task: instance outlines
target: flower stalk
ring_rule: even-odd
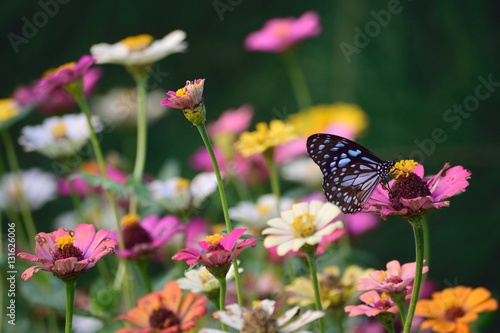
[[[303,250],[306,255],[307,260],[313,285],[315,296],[315,306],[317,311],[322,311],[321,297],[319,287],[319,281],[318,281],[316,264],[314,254],[316,250],[314,246],[303,246]],[[324,324],[322,318],[318,318],[318,322],[320,330],[320,333],[324,333]]]
[[[404,326],[404,333],[410,333],[412,323],[415,311],[416,306],[419,296],[420,289],[422,280],[422,273],[424,258],[424,234],[422,221],[422,217],[418,216],[409,220],[414,232],[416,255],[416,266],[415,275],[412,292],[410,303]]]
[[[231,222],[229,216],[228,206],[219,166],[209,137],[204,123],[196,125],[196,126],[205,145],[209,153],[216,177],[223,213],[224,218],[227,232],[230,233],[232,230]],[[238,304],[242,306],[243,298],[242,300],[241,282],[239,274],[239,269],[238,264],[235,259],[233,262],[235,282],[237,291]],[[222,307],[221,310],[225,310]]]
[[[304,74],[300,67],[295,53],[293,49],[290,49],[283,53],[283,58],[287,68],[288,73],[299,109],[304,110],[312,106],[312,102],[309,90],[307,86]]]
[[[137,133],[136,156],[133,174],[134,181],[138,183],[141,181],[143,175],[146,157],[147,147],[147,81],[149,76],[146,70],[138,71],[134,71],[130,70],[136,82],[138,106],[137,127]],[[137,199],[134,192],[132,193],[130,201],[129,213],[134,215],[137,211]]]
[[[226,277],[222,277],[218,279],[220,287],[219,292],[219,307],[220,311],[224,311],[225,309],[225,299],[227,287]],[[226,326],[221,320],[221,329],[224,331],[226,331]]]
[[[269,171],[272,192],[275,196],[276,200],[276,211],[280,213],[281,207],[280,201],[281,196],[279,180],[276,164],[274,160],[274,149],[275,148],[271,147],[263,153],[264,158]]]
[[[146,295],[152,292],[153,290],[152,286],[151,279],[148,269],[148,260],[146,259],[143,259],[136,261],[137,266],[141,275],[146,291]]]
[[[76,286],[76,280],[72,280],[74,281],[65,281],[66,293],[66,308],[65,329],[65,333],[71,333],[72,331],[72,324],[74,308],[74,298]]]

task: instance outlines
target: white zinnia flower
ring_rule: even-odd
[[[21,171],[18,179],[15,174],[9,173],[5,174],[0,180],[0,210],[11,209],[20,210],[21,193],[23,194],[30,208],[34,210],[39,208],[49,201],[53,200],[56,196],[57,192],[57,180],[52,174],[45,172],[37,168],[33,168],[25,171]]]
[[[315,188],[322,183],[323,177],[322,173],[313,160],[308,157],[299,158],[286,163],[281,167],[281,173],[284,179],[290,181],[295,182],[310,188]]]
[[[184,52],[187,48],[187,44],[184,40],[187,34],[181,30],[175,30],[168,34],[160,40],[153,41],[153,37],[146,34],[128,37],[114,44],[101,43],[92,46],[90,50],[92,55],[96,58],[98,64],[108,63],[125,65],[128,66],[145,65],[154,63],[173,53]]]
[[[266,248],[277,246],[277,254],[283,256],[290,251],[298,251],[306,244],[314,246],[320,243],[323,237],[331,234],[334,230],[343,228],[343,224],[341,221],[333,222],[336,217],[341,213],[340,209],[336,206],[329,202],[323,202],[314,200],[309,203],[302,202],[293,205],[291,210],[285,211],[281,213],[281,217],[272,219],[268,221],[269,228],[263,230],[262,234],[267,235],[263,243]]]
[[[57,158],[76,154],[88,141],[90,137],[90,130],[85,115],[82,113],[78,114],[67,114],[60,117],[56,116],[45,119],[41,125],[33,126],[27,126],[23,127],[18,141],[23,146],[25,151],[36,151],[50,158]],[[95,131],[99,131],[101,127],[96,117],[92,120]]]
[[[253,227],[261,229],[266,226],[266,222],[272,218],[279,216],[279,212],[277,210],[277,202],[275,194],[265,194],[257,199],[255,203],[248,201],[243,201],[239,203],[234,207],[229,209],[229,214],[230,218],[249,227]],[[293,201],[293,199],[282,197],[280,199],[280,211],[287,210],[291,208]]]
[[[137,115],[138,109],[137,96],[137,92],[135,88],[114,88],[104,95],[98,96],[94,96],[91,100],[91,110],[97,114],[104,123],[117,126],[126,126],[131,127],[137,125]],[[146,115],[148,123],[152,123],[166,113],[167,108],[160,105],[161,100],[165,97],[165,93],[159,90],[155,90],[147,93],[147,113]]]
[[[177,281],[180,288],[183,289],[189,290],[193,292],[198,293],[202,292],[207,293],[220,288],[219,281],[207,270],[205,266],[201,266],[200,268],[187,270],[184,274],[186,276],[183,278],[179,278]],[[232,264],[226,276],[226,281],[231,281],[234,277],[234,267]],[[243,268],[239,268],[239,273],[243,272]]]
[[[310,333],[309,331],[299,330],[304,326],[324,316],[324,312],[309,310],[304,313],[297,318],[300,311],[300,307],[294,307],[287,311],[281,316],[277,318],[273,317],[275,306],[275,301],[267,299],[253,302],[252,309],[242,308],[236,304],[227,305],[226,311],[218,311],[213,314],[214,318],[231,327],[243,332],[266,332],[289,333],[297,332],[304,333]],[[217,329],[210,329],[204,328],[198,333],[226,333]]]
[[[187,179],[176,177],[171,178],[164,181],[158,180],[152,182],[149,186],[150,193],[153,199],[168,210],[172,212],[177,212],[186,210],[192,208],[198,208],[208,196],[212,194],[217,189],[217,182],[215,174],[212,172],[204,172],[195,176],[191,182]]]

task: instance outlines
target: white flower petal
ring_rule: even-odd
[[[213,317],[229,326],[239,330],[243,329],[243,324],[242,311],[240,307],[236,304],[232,304],[227,306],[226,307],[226,311],[218,311],[213,314]]]
[[[294,240],[293,236],[289,235],[287,236],[267,236],[264,240],[263,244],[265,248],[269,248],[272,247],[277,246],[286,242],[292,241]]]
[[[309,310],[301,316],[296,320],[290,324],[285,327],[281,328],[280,329],[280,333],[288,333],[295,332],[295,331],[311,322],[316,320],[324,316],[324,312],[320,311],[315,311]]]
[[[277,318],[277,323],[279,327],[281,327],[286,324],[296,315],[300,312],[300,308],[297,306],[292,308],[287,311],[281,316]],[[282,329],[279,330],[282,331]]]

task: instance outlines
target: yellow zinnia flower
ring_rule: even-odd
[[[431,328],[434,332],[443,333],[469,333],[471,330],[469,323],[476,321],[479,313],[489,311],[497,310],[498,304],[496,300],[491,298],[491,294],[487,289],[480,287],[474,289],[470,287],[459,286],[452,288],[447,288],[440,292],[436,292],[432,295],[432,299],[424,300],[419,300],[416,308],[415,315],[424,317],[425,319],[420,326],[423,329]]]
[[[335,103],[333,104],[317,105],[306,110],[290,116],[289,123],[296,127],[297,130],[300,135],[306,136],[327,131],[329,127],[337,127],[339,126],[346,127],[345,130],[351,133],[355,136],[365,129],[367,126],[368,121],[367,116],[361,108],[355,104],[345,103]]]
[[[256,124],[256,131],[250,132],[247,131],[242,133],[239,139],[235,144],[236,149],[240,151],[243,156],[248,157],[252,155],[265,152],[269,149],[285,143],[295,138],[297,134],[295,127],[281,120],[273,120],[268,124],[264,122]]]

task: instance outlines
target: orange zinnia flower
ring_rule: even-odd
[[[204,316],[207,310],[205,304],[208,300],[204,297],[192,292],[188,292],[183,298],[183,292],[179,287],[176,281],[172,281],[167,283],[161,291],[151,293],[139,299],[138,306],[130,310],[125,314],[118,318],[124,320],[139,328],[126,327],[120,329],[115,333],[146,333],[150,332],[167,333],[172,333],[185,332],[196,326],[195,319]]]
[[[478,313],[497,310],[498,306],[497,300],[491,298],[491,293],[486,289],[481,287],[473,289],[469,287],[457,286],[458,287],[444,289],[443,291],[434,293],[431,300],[420,300],[417,304],[415,315],[427,318],[421,323],[420,328],[425,329],[430,328],[434,331],[440,333],[468,333],[472,330],[468,324],[478,319]]]

